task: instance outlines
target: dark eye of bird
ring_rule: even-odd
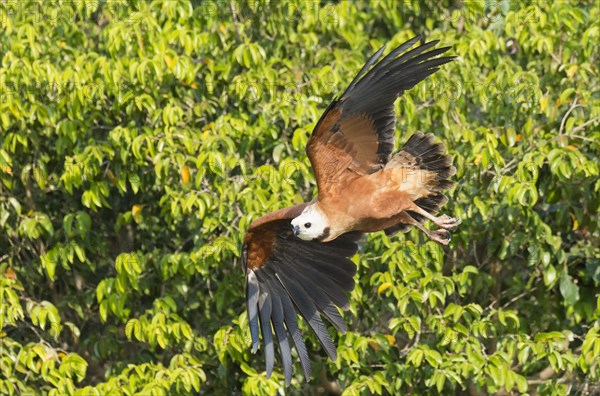
[[[311,223],[309,222],[308,222],[304,224],[305,228],[307,228],[307,229],[311,227]]]

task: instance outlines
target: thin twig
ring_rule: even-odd
[[[562,62],[560,58],[552,52],[550,54],[553,59],[559,64],[562,64]]]
[[[518,161],[516,157],[514,158],[506,164],[505,165],[501,172],[502,175],[504,175],[508,173],[512,170],[515,165],[518,165]]]
[[[236,7],[235,3],[232,0],[229,4],[232,15],[233,24],[235,33],[238,41],[241,42],[241,38],[238,27],[238,17],[235,6]]]
[[[564,127],[567,119],[570,114],[575,108],[579,107],[583,107],[583,105],[577,103],[578,98],[575,98],[571,106],[567,111],[561,121],[561,124],[559,130],[559,136],[564,134],[563,133]]]
[[[600,117],[596,117],[596,118],[589,120],[586,122],[572,129],[568,135],[572,137],[580,138],[580,139],[593,141],[594,140],[581,136],[573,135],[570,133],[576,133],[582,130],[587,126],[599,120],[600,120]]]
[[[400,352],[400,356],[404,357],[405,356],[409,353],[411,349],[415,347],[419,343],[421,335],[421,328],[419,328],[419,330],[416,334],[414,339],[413,342],[405,346]]]
[[[547,383],[551,381],[556,381],[556,383],[563,383],[568,381],[570,379],[565,376],[562,377],[557,379],[551,379],[553,378],[547,379],[527,379],[528,384],[531,385],[538,385]]]
[[[473,253],[475,260],[477,264],[477,268],[480,269],[481,269],[482,265],[478,257],[477,252],[477,244],[476,240],[473,240]]]
[[[453,118],[456,123],[462,127],[463,126],[461,121],[457,113],[458,112],[453,112],[452,115]]]
[[[566,135],[564,136],[568,136],[572,138],[576,138],[582,140],[592,142],[596,142],[596,140],[583,136],[577,135]]]
[[[505,308],[523,297],[528,294],[533,292],[538,289],[537,288],[537,287],[538,286],[534,287],[530,290],[528,290],[516,296],[503,305],[502,304],[502,308]]]

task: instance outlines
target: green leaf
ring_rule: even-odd
[[[566,302],[570,305],[574,305],[580,299],[579,288],[572,280],[571,276],[567,272],[562,272],[560,279],[560,291]]]
[[[549,287],[552,287],[556,281],[557,277],[557,273],[555,267],[551,265],[547,266],[549,267],[546,267],[543,273],[544,280],[544,284]]]

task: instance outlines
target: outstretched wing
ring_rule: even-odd
[[[432,49],[439,41],[434,41],[423,44],[411,50],[406,51],[421,39],[416,37],[404,43],[378,62],[385,47],[376,52],[366,63],[341,97],[330,104],[315,127],[307,145],[307,153],[312,165],[318,185],[319,199],[334,193],[337,188],[348,183],[357,177],[375,172],[386,164],[393,150],[396,118],[394,110],[394,102],[404,92],[438,70],[440,66],[454,59],[454,57],[436,57],[447,51],[450,47]]]
[[[307,381],[310,377],[311,367],[304,341],[297,322],[297,314],[301,315],[307,322],[332,360],[336,360],[336,349],[321,316],[322,314],[339,332],[346,332],[346,325],[337,308],[348,309],[348,292],[354,289],[354,277],[357,266],[348,258],[355,254],[360,233],[345,234],[330,242],[303,241],[293,236],[290,220],[300,214],[306,203],[268,214],[251,225],[244,239],[243,263],[246,273],[246,302],[254,353],[258,350],[260,332],[262,335],[266,355],[267,379],[271,375],[274,365],[274,344],[273,329],[278,343],[284,370],[286,385],[290,383],[292,375],[292,365],[290,337],[297,350]]]

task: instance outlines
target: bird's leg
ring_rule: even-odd
[[[461,220],[457,218],[453,218],[445,214],[441,215],[442,216],[437,217],[433,215],[416,205],[413,206],[415,207],[410,209],[419,214],[432,221],[439,227],[447,230],[456,228],[461,222]]]
[[[430,230],[426,228],[417,220],[408,213],[403,211],[396,218],[397,222],[407,225],[411,225],[416,227],[426,234],[430,239],[446,246],[450,241],[450,233],[447,229]]]
[[[432,240],[444,245],[448,245],[451,239],[451,236],[449,231],[445,229],[431,230],[427,229],[421,224],[415,220],[414,225],[428,236]]]

